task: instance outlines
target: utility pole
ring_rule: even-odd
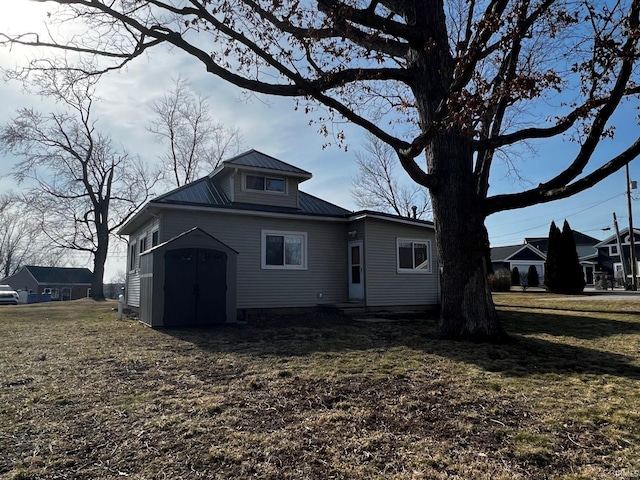
[[[631,267],[631,289],[636,292],[637,288],[637,266],[635,250],[635,236],[633,226],[632,206],[631,199],[631,189],[632,185],[629,176],[629,166],[627,162],[626,166],[627,197],[629,224],[630,259]]]
[[[626,264],[622,247],[621,237],[620,236],[618,224],[616,214],[617,213],[613,212],[613,218],[616,235],[618,248],[618,253],[620,257],[622,269],[623,279],[623,283],[626,285],[627,274],[626,269]],[[614,268],[614,283],[615,281],[615,275],[616,273]]]

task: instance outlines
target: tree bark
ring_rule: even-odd
[[[92,292],[91,297],[95,300],[105,300],[104,291],[104,275],[105,265],[108,253],[109,243],[109,230],[105,221],[104,225],[97,221],[97,244],[94,256],[94,266],[92,280]],[[103,209],[97,209],[101,211]]]
[[[441,338],[480,341],[501,342],[508,337],[500,325],[489,288],[486,258],[489,241],[485,225],[484,199],[477,191],[473,166],[474,154],[472,139],[466,132],[463,125],[452,125],[447,128],[438,128],[427,144],[425,150],[428,174],[434,179],[430,187],[435,224],[438,254],[442,271],[441,280],[441,315],[438,334]],[[414,21],[421,31],[430,32],[425,41],[431,48],[415,48],[411,53],[415,83],[411,86],[415,96],[421,130],[428,133],[433,123],[441,121],[438,117],[442,102],[448,98],[454,79],[454,63],[450,50],[443,5],[440,0],[430,8],[424,8],[420,1],[416,0],[409,11],[421,14],[406,20]]]
[[[485,216],[482,210],[482,199],[475,198],[474,190],[470,184],[474,179],[469,169],[461,166],[460,156],[453,151],[451,160],[445,162],[446,173],[441,171],[442,185],[432,190],[432,200],[434,216],[436,223],[436,241],[441,270],[441,313],[438,334],[439,338],[483,342],[502,342],[508,338],[501,326],[495,309],[488,283],[488,270],[486,260],[486,252],[489,247],[488,233],[484,225]],[[452,144],[452,151],[457,149]]]

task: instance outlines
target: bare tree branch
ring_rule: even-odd
[[[227,127],[211,118],[208,99],[194,93],[186,80],[179,78],[174,81],[174,88],[160,100],[152,103],[151,109],[155,116],[148,128],[161,141],[168,144],[168,151],[161,159],[166,170],[172,171],[170,185],[180,186],[190,182],[214,170],[224,158],[236,155],[245,147],[241,133],[237,128]]]
[[[52,244],[59,248],[90,253],[94,260],[94,276],[92,291],[93,298],[103,298],[103,275],[110,237],[135,211],[140,205],[148,200],[157,178],[157,173],[150,172],[141,161],[115,149],[110,138],[98,132],[91,117],[91,109],[98,77],[82,78],[72,76],[61,77],[59,70],[50,70],[35,78],[34,83],[39,86],[41,95],[51,96],[63,103],[72,114],[65,112],[55,112],[45,115],[30,109],[20,109],[16,117],[0,131],[0,142],[2,149],[22,158],[13,169],[13,176],[20,184],[29,179],[35,182],[35,186],[28,186],[26,195],[30,210],[39,215],[39,226]]]

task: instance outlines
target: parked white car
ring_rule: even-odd
[[[11,304],[16,305],[18,304],[19,296],[17,292],[12,289],[10,285],[0,285],[0,304]]]

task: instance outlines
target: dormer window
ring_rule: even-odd
[[[280,193],[285,193],[285,179],[283,178],[252,175],[245,175],[245,190],[264,191]]]

